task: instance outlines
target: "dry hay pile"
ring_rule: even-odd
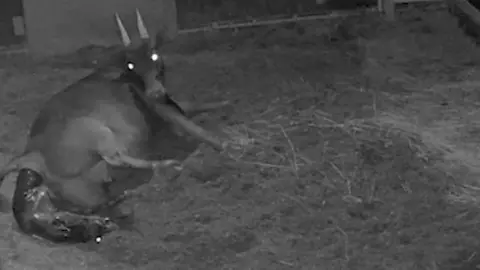
[[[371,99],[367,109],[371,111],[370,116],[340,118],[335,113],[312,106],[300,110],[288,109],[282,104],[272,104],[254,122],[230,127],[226,132],[234,138],[239,152],[235,160],[276,173],[263,173],[277,178],[263,181],[263,187],[274,189],[300,206],[310,216],[321,211],[321,217],[312,218],[319,224],[328,219],[335,233],[335,241],[317,243],[322,258],[332,266],[346,265],[359,269],[371,269],[379,266],[394,269],[451,267],[475,267],[479,261],[476,255],[480,243],[476,227],[480,218],[478,207],[480,192],[478,177],[480,170],[478,139],[479,99],[480,74],[476,66],[480,61],[480,52],[459,30],[453,18],[442,10],[423,14],[412,14],[421,20],[412,19],[405,25],[385,26],[383,35],[372,40],[363,40],[365,46],[362,77],[369,83],[362,87],[352,84],[344,86],[358,93],[366,93]],[[311,99],[320,90],[307,82],[287,85],[302,95],[285,103],[291,105],[301,99]],[[278,187],[288,175],[296,182],[292,190]],[[335,93],[323,97],[323,103],[335,103]],[[319,235],[328,238],[322,230]]]

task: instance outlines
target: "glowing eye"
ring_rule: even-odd
[[[102,238],[100,237],[97,237],[96,236],[95,241],[98,245],[102,240]]]
[[[128,63],[127,66],[129,70],[133,70],[134,68],[134,64],[132,63]]]
[[[157,61],[159,57],[158,54],[154,53],[151,55],[151,60],[153,61]]]

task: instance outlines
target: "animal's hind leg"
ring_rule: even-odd
[[[70,209],[78,208],[80,213],[89,213],[84,211],[86,209],[90,210],[95,208],[108,202],[109,198],[104,189],[104,183],[98,180],[90,179],[86,177],[63,180],[60,182],[49,186],[55,194],[58,194],[63,200],[67,201],[73,205],[67,207]]]
[[[100,196],[100,200],[93,200],[99,202],[103,203],[92,208],[89,214],[94,214],[102,216],[108,216],[123,228],[125,223],[133,223],[133,210],[122,203],[128,198],[125,194],[125,190],[129,188],[123,188],[121,192],[114,192],[112,193],[110,188],[112,184],[121,185],[122,182],[114,181],[110,173],[109,167],[106,162],[102,161],[90,170],[82,175],[82,179],[88,182],[96,193]],[[93,192],[87,190],[86,194],[83,197],[91,195]]]
[[[110,200],[108,202],[94,210],[93,214],[94,213],[101,216],[107,216],[111,218],[121,229],[130,229],[134,226],[135,220],[135,216],[133,208],[127,204],[123,204],[123,202],[131,197],[128,194],[128,192],[124,192],[122,195],[114,197],[110,197]]]
[[[117,138],[112,130],[98,121],[93,120],[88,124],[94,125],[91,130],[96,132],[97,146],[97,151],[109,165],[114,166],[128,167],[142,169],[149,169],[164,168],[172,166],[180,166],[180,162],[172,159],[162,160],[148,160],[136,158],[128,155],[123,143],[117,140]]]

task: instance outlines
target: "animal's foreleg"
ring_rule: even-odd
[[[150,168],[155,169],[160,169],[169,167],[173,167],[177,168],[178,166],[182,167],[180,161],[168,159],[168,160],[151,161],[132,157],[126,154],[124,154],[119,151],[112,151],[107,154],[103,154],[102,157],[109,165],[114,166],[129,167],[133,168],[146,169]]]
[[[156,104],[152,105],[155,112],[166,120],[182,128],[186,132],[194,136],[204,142],[207,143],[216,149],[222,151],[226,148],[228,144],[224,141],[211,134],[187,118],[183,115],[178,113],[177,111],[170,107],[162,104]]]
[[[186,115],[190,118],[192,118],[202,113],[211,112],[218,110],[230,104],[230,101],[215,102],[200,104],[195,104],[191,102],[185,101],[183,102],[178,102],[178,105],[185,111]]]

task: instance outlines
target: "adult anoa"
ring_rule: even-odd
[[[115,13],[115,19],[124,47],[114,57],[107,67],[102,67],[51,97],[39,112],[30,129],[26,146],[22,154],[11,161],[0,173],[0,182],[11,172],[18,171],[12,206],[15,219],[23,232],[58,242],[83,242],[93,240],[99,241],[104,234],[118,229],[118,225],[109,217],[103,214],[107,208],[113,210],[124,197],[123,193],[111,192],[111,188],[122,177],[142,184],[151,179],[155,170],[173,166],[181,169],[181,160],[163,154],[168,141],[178,135],[174,130],[179,128],[198,140],[194,144],[205,142],[218,149],[224,149],[224,143],[215,136],[194,123],[187,116],[203,111],[213,110],[225,105],[225,102],[196,105],[188,102],[177,103],[168,94],[163,83],[165,66],[156,43],[157,38],[149,35],[139,11],[137,10],[137,26],[141,40],[135,45],[131,40],[119,16]],[[118,71],[119,77],[111,78],[112,69]]]

